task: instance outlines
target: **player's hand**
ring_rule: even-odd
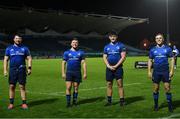
[[[175,73],[171,72],[169,74],[170,78],[172,78],[174,74]]]
[[[64,74],[62,74],[62,79],[66,79],[66,75]]]
[[[115,70],[115,69],[112,65],[111,67],[108,63],[107,68],[109,68],[111,70]]]
[[[148,75],[149,79],[152,79],[152,72],[148,72]]]
[[[110,66],[110,69],[114,71],[115,70],[117,69],[113,66]]]
[[[28,69],[27,71],[27,75],[30,75],[31,73],[31,69]]]
[[[84,81],[85,80],[87,79],[87,75],[85,73],[83,76]]]
[[[7,71],[4,71],[4,76],[7,77],[8,75]]]
[[[112,67],[114,70],[119,66],[114,65],[116,66],[112,66]]]

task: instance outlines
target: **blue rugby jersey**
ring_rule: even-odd
[[[84,51],[80,50],[72,51],[74,50],[67,50],[69,51],[65,51],[63,57],[63,61],[64,59],[67,63],[67,72],[70,71],[81,71],[81,61],[85,59]]]
[[[16,46],[17,45],[12,45],[8,47],[7,47],[5,52],[5,56],[8,56],[10,59],[10,68],[16,68],[25,67],[25,60],[27,56],[30,56],[30,52],[28,48],[26,46],[22,45]]]
[[[112,65],[116,65],[121,58],[121,52],[125,52],[126,50],[125,45],[120,42],[116,42],[115,44],[111,43],[110,43],[104,47],[104,54],[107,54],[107,59],[109,64]]]
[[[154,60],[153,66],[154,70],[155,71],[160,72],[169,71],[169,66],[168,59],[169,57],[173,57],[172,50],[169,46],[164,45],[160,46],[162,47],[156,46],[152,48],[151,49],[149,54],[149,58]]]

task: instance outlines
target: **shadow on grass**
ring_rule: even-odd
[[[173,107],[175,109],[179,107],[180,107],[180,100],[174,100],[176,101],[172,101]],[[167,107],[168,107],[168,106],[167,102],[163,102],[159,107],[159,109],[161,109]]]
[[[97,101],[101,101],[105,99],[104,97],[94,97],[96,98],[84,99],[79,101],[78,104],[80,105],[81,104],[92,103]]]
[[[44,99],[40,100],[32,101],[28,103],[29,107],[31,107],[44,104],[48,104],[53,103],[59,99],[57,98],[54,98],[50,99]]]
[[[129,97],[125,98],[125,102],[127,106],[128,105],[132,103],[134,103],[138,101],[140,101],[146,99],[142,96],[135,96],[133,97]],[[113,105],[119,104],[119,100],[118,102],[113,103]]]

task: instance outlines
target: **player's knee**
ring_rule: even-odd
[[[25,86],[21,85],[19,86],[20,90],[25,90]]]
[[[71,90],[71,86],[68,86],[67,88],[66,86],[66,90],[70,91]]]
[[[107,86],[107,88],[112,89],[112,83],[108,83]]]
[[[159,91],[159,87],[154,87],[154,92],[158,92]]]
[[[121,85],[117,87],[120,89],[123,89],[123,86]]]
[[[166,86],[168,87],[164,87],[165,91],[168,92],[170,91],[170,87]]]
[[[119,89],[122,89],[123,87],[123,85],[121,84],[117,84]]]
[[[15,85],[11,85],[9,86],[10,90],[15,90]]]

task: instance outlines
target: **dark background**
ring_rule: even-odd
[[[136,47],[140,47],[140,42],[145,38],[151,41],[153,41],[155,33],[163,33],[166,37],[166,0],[95,0],[97,1],[89,0],[80,1],[78,0],[61,0],[57,1],[49,0],[44,1],[26,0],[27,1],[19,0],[14,0],[10,1],[6,0],[0,0],[0,5],[4,6],[13,7],[30,7],[38,9],[60,10],[70,12],[74,11],[75,12],[91,13],[100,14],[113,15],[140,18],[149,18],[149,23],[145,23],[138,25],[132,26],[127,28],[120,33],[120,39],[124,42],[128,44]],[[179,15],[180,7],[180,0],[169,0],[169,25],[170,41],[174,42],[175,44],[179,46],[178,42],[180,38],[180,13]]]

